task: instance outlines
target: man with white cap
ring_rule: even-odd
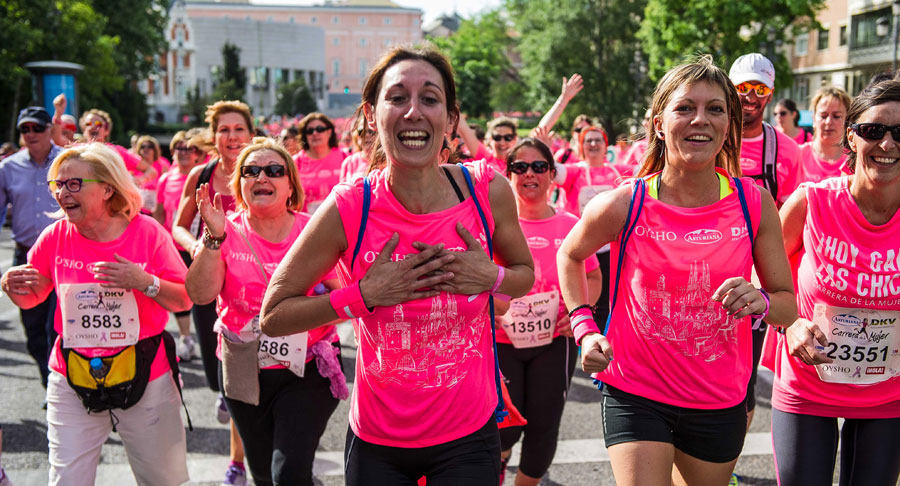
[[[22,150],[4,159],[0,165],[0,217],[0,225],[6,217],[6,206],[10,205],[12,235],[15,245],[13,266],[27,264],[27,253],[45,227],[56,221],[51,215],[60,209],[55,199],[48,190],[47,174],[51,163],[63,150],[51,141],[51,116],[43,107],[33,106],[22,109],[19,113],[16,126],[22,136],[26,150]],[[48,372],[47,363],[55,335],[52,322],[56,305],[56,296],[53,292],[46,300],[34,308],[19,310],[26,336],[26,345],[30,355],[36,360],[40,371],[42,385],[46,388]]]
[[[752,177],[760,185],[769,190],[779,207],[791,194],[799,183],[798,176],[800,151],[798,145],[790,138],[763,121],[764,110],[773,97],[775,77],[775,70],[771,61],[758,52],[741,56],[732,64],[729,75],[740,96],[743,116],[742,143],[740,161],[743,176]]]

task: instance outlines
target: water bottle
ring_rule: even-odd
[[[97,380],[104,380],[109,371],[110,367],[99,357],[95,357],[90,360],[90,373],[93,378]]]

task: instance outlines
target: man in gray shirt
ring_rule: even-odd
[[[60,208],[48,189],[47,178],[49,166],[63,150],[51,141],[51,116],[43,107],[28,107],[20,111],[16,125],[24,141],[24,149],[0,161],[0,226],[6,216],[6,207],[10,205],[12,237],[15,242],[14,265],[27,264],[27,253],[44,229],[55,221],[51,215]],[[42,385],[46,388],[48,372],[47,362],[56,336],[53,325],[56,306],[56,295],[52,292],[46,301],[31,309],[21,309],[20,314],[25,331],[28,352],[36,361],[40,370]]]

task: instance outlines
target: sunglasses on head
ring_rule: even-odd
[[[492,139],[497,142],[504,140],[507,142],[511,142],[512,141],[516,138],[516,134],[510,134],[502,135],[496,134],[492,136]]]
[[[31,132],[38,133],[42,133],[46,131],[47,127],[48,126],[44,126],[35,124],[31,124],[27,125],[23,125],[19,128],[20,134],[27,134]]]
[[[861,137],[868,140],[878,141],[882,140],[886,132],[890,131],[895,143],[900,142],[900,125],[896,125],[890,126],[878,123],[855,123],[850,126],[851,130]]]
[[[523,161],[516,161],[510,164],[509,168],[511,172],[520,175],[525,174],[529,168],[536,174],[546,173],[550,168],[550,163],[542,160],[538,160],[530,163]]]
[[[763,84],[753,84],[748,82],[744,82],[739,84],[735,86],[739,94],[744,95],[748,94],[752,91],[754,91],[758,97],[763,97],[768,95],[772,93],[772,89],[767,86]]]
[[[274,164],[262,167],[264,166],[245,166],[241,167],[241,176],[245,178],[258,178],[263,171],[268,178],[279,178],[286,175],[286,166]]]
[[[309,127],[304,130],[305,135],[311,135],[314,133],[323,133],[329,130],[330,130],[330,128],[326,126],[319,126],[315,127]]]

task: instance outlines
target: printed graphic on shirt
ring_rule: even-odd
[[[900,325],[898,319],[900,312],[894,311],[833,307],[822,304],[816,304],[812,322],[825,334],[829,342],[826,346],[815,347],[832,359],[833,363],[821,364],[816,366],[817,373],[822,381],[834,383],[867,384],[878,383],[900,375]]]
[[[674,349],[683,356],[700,358],[708,362],[715,361],[723,356],[728,349],[737,343],[737,321],[728,315],[722,306],[710,298],[714,290],[711,285],[709,264],[703,260],[691,262],[689,282],[673,292],[666,287],[666,275],[660,272],[655,288],[637,288],[635,293],[638,304],[638,318],[636,324],[639,332],[649,340]]]
[[[443,292],[431,299],[430,312],[418,315],[405,315],[403,304],[395,305],[392,321],[373,323],[376,328],[372,333],[371,325],[360,326],[374,345],[376,357],[367,368],[367,375],[376,382],[399,384],[419,389],[426,389],[439,387],[452,388],[462,382],[465,377],[467,367],[459,366],[460,361],[483,357],[479,347],[481,333],[486,323],[485,314],[481,313],[473,320],[469,321],[457,311],[457,294]]]

